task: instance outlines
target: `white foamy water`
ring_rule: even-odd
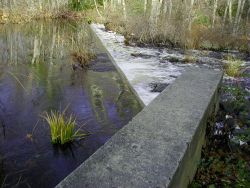
[[[160,60],[164,57],[169,55],[165,50],[154,48],[146,48],[127,46],[124,43],[124,36],[120,35],[113,32],[109,32],[105,31],[104,25],[100,24],[92,24],[91,26],[92,28],[100,39],[107,50],[113,58],[117,65],[123,72],[134,89],[138,95],[145,105],[147,105],[156,97],[161,93],[157,92],[152,92],[152,86],[149,84],[155,83],[170,84],[180,75],[183,70],[183,67],[175,65],[169,62],[160,63]],[[133,56],[130,54],[142,54],[142,57],[138,56],[138,57]],[[143,57],[143,55],[148,55],[151,57]]]

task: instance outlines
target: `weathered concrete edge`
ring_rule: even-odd
[[[141,106],[143,107],[147,106],[145,104],[139,96],[135,89],[133,87],[130,83],[127,77],[121,69],[116,62],[113,57],[104,45],[100,38],[99,37],[96,33],[94,28],[91,24],[90,27],[90,28],[93,34],[97,40],[98,43],[103,49],[107,54],[114,65],[121,76],[126,82],[130,87],[131,90],[137,98]]]
[[[201,153],[202,147],[206,146],[206,134],[207,126],[212,126],[215,122],[215,118],[217,111],[218,113],[219,105],[220,92],[221,90],[220,85],[221,85],[223,77],[223,73],[221,73],[221,77],[218,81],[216,88],[213,95],[211,96],[210,101],[207,107],[206,111],[204,111],[203,115],[195,132],[195,133],[192,138],[190,143],[186,143],[188,144],[188,146],[175,172],[168,186],[170,188],[183,188],[188,186],[192,181],[196,173],[197,168],[200,162],[201,157]]]
[[[166,174],[166,177],[169,177],[169,180],[166,180],[165,185],[159,187],[186,187],[187,185],[192,179],[195,173],[196,169],[198,163],[200,158],[201,148],[204,142],[205,135],[206,129],[206,123],[211,114],[216,112],[216,108],[218,96],[218,88],[222,78],[222,73],[218,78],[218,82],[214,83],[216,85],[212,89],[213,89],[213,93],[209,99],[207,104],[206,109],[203,113],[197,126],[193,126],[196,128],[191,140],[186,147],[185,152],[183,152],[181,156],[178,156],[179,163],[173,169],[170,174]],[[82,183],[75,182],[77,178],[81,178],[82,174],[78,174],[83,172],[87,173],[93,169],[86,169],[86,167],[89,168],[89,166],[84,164],[95,163],[96,166],[100,161],[95,161],[96,157],[91,157],[100,154],[105,147],[109,150],[117,143],[111,143],[116,140],[119,135],[122,135],[122,129],[114,136],[115,138],[112,137],[109,141],[94,154],[79,167],[67,177],[61,183],[56,186],[59,187],[81,187],[87,186],[92,187],[100,187],[100,183],[98,186],[98,182],[94,182],[99,180],[94,178],[90,186],[86,179],[78,179]],[[156,98],[160,98],[163,95],[168,95],[166,89],[161,95]],[[113,180],[107,179],[111,184],[109,184],[111,187]],[[123,128],[129,129],[130,123]],[[177,85],[182,78],[182,76],[178,78]],[[126,187],[126,181],[125,183],[119,187]],[[110,148],[107,146],[109,145],[113,146]],[[187,72],[184,74],[188,74],[188,70]],[[97,186],[92,186],[96,184]],[[129,187],[134,187],[133,185]],[[100,169],[101,172],[103,169]],[[176,81],[173,85],[175,85]],[[144,108],[147,109],[148,107]],[[113,186],[116,187],[116,185]]]

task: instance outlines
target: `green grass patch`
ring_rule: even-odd
[[[198,12],[194,21],[194,24],[197,24],[207,26],[211,26],[211,22],[208,16],[204,14],[202,13],[204,12]]]

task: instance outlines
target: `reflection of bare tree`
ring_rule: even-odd
[[[132,114],[137,114],[141,109],[141,107],[138,101],[131,90],[128,85],[126,85],[122,79],[117,75],[113,75],[113,80],[116,82],[117,86],[119,89],[120,90],[118,95],[115,101],[117,107],[117,111],[120,117],[126,117],[126,112],[130,112]]]
[[[1,140],[1,136],[2,134],[4,139],[5,136],[5,126],[4,117],[3,117],[6,111],[6,110],[4,106],[3,101],[2,103],[0,99],[0,129],[2,129],[0,137]]]
[[[37,63],[35,62],[39,62],[41,51],[42,42],[43,32],[43,24],[40,24],[39,35],[40,36],[35,36],[34,41],[33,49],[33,53],[32,64]]]
[[[53,79],[55,73],[60,72],[66,67],[70,67],[70,54],[74,51],[85,51],[87,47],[90,51],[93,45],[92,38],[86,25],[75,24],[74,22],[65,24],[64,22],[33,22],[22,25],[4,25],[0,27],[0,60],[1,67],[5,63],[10,65],[9,75],[11,78],[12,83],[16,85],[15,90],[21,102],[23,97],[26,95],[31,95],[32,101],[34,105],[39,104],[40,97],[42,97],[43,91],[36,91],[36,89],[46,88],[46,94],[52,103],[58,99],[54,98],[61,88],[59,82]],[[42,92],[41,94],[33,95],[34,92]],[[26,66],[30,66],[32,67],[27,69]],[[69,63],[67,65],[67,59]]]
[[[40,55],[40,41],[37,36],[35,36],[34,41],[34,48],[33,53],[32,64],[36,62],[38,62]]]
[[[53,26],[52,37],[52,41],[50,49],[50,52],[49,59],[51,65],[53,62],[53,54],[55,46],[56,39],[57,27],[55,26]]]
[[[8,59],[8,63],[18,64],[18,59],[26,59],[25,63],[27,63],[29,58],[33,65],[36,62],[42,61],[43,62],[45,58],[49,58],[51,64],[54,59],[64,58],[74,51],[78,52],[90,50],[93,45],[91,42],[91,37],[88,31],[87,25],[76,24],[72,22],[73,23],[67,23],[67,27],[65,27],[64,23],[55,21],[52,25],[51,22],[36,22],[30,23],[23,25],[5,25],[1,26],[0,31],[0,37],[1,35],[0,41],[4,48],[0,48],[0,57],[6,61],[6,55]]]
[[[90,94],[92,106],[97,120],[100,122],[106,122],[108,117],[107,118],[107,113],[103,103],[104,99],[103,97],[103,93],[102,89],[97,86],[98,85],[92,84],[91,83],[90,90]]]
[[[2,155],[1,157],[1,152],[0,155],[0,186],[1,188],[4,187],[5,181],[6,176],[5,178],[4,168],[4,163]]]
[[[1,133],[0,131],[1,135],[3,135],[3,138],[5,138],[6,134],[5,125],[4,120],[2,116],[2,114],[0,114],[0,128],[2,129]],[[1,136],[0,137],[1,139]]]
[[[3,135],[3,139],[6,135],[5,133],[6,133],[4,120],[3,119],[2,115],[0,113],[0,128],[2,129],[1,133],[3,133],[0,135]],[[0,138],[1,138],[1,137],[0,136]]]

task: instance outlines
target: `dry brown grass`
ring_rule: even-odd
[[[52,15],[52,18],[61,19],[71,20],[76,21],[80,20],[86,17],[86,16],[85,12],[80,12],[70,11],[66,9],[63,9],[59,11],[54,15]]]
[[[1,9],[0,7],[0,23],[22,23],[29,22],[33,20],[46,19],[64,19],[77,21],[82,19],[86,17],[84,12],[77,12],[71,11],[66,8],[62,7],[56,10],[39,9],[33,10],[27,10],[22,7],[17,8],[12,10],[8,9]]]

